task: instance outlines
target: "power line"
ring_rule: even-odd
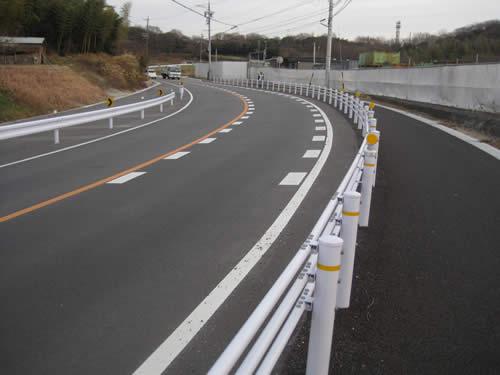
[[[200,12],[180,2],[176,0],[173,0],[171,1],[186,9],[203,17],[206,18],[206,14]],[[210,16],[211,21],[212,21],[228,26],[234,27],[237,25],[230,24],[216,19]]]
[[[238,27],[242,26],[259,21],[266,18],[297,8],[305,5],[308,3],[303,2],[299,2],[301,3],[289,7],[283,8],[279,10],[265,15],[239,24],[237,25]]]

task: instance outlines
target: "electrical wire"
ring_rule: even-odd
[[[205,14],[198,11],[176,0],[172,0],[174,3],[188,10],[201,16],[205,18],[207,18],[207,16]],[[227,26],[236,27],[236,25],[230,24],[219,20],[214,18],[210,15],[209,14],[210,19],[215,22],[218,23],[222,24]]]

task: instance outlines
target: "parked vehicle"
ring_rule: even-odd
[[[148,69],[147,72],[147,77],[151,79],[155,79],[157,78],[157,74],[155,70],[151,69]]]
[[[168,65],[161,73],[163,79],[179,79],[180,81],[181,75],[181,70],[179,66],[177,65]]]

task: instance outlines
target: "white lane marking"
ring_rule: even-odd
[[[314,149],[312,150],[306,150],[306,151],[302,157],[303,158],[318,158],[321,152],[321,150]]]
[[[217,139],[215,138],[206,138],[201,141],[197,143],[199,144],[207,144],[211,143]]]
[[[230,128],[226,128],[221,130],[220,129],[219,133],[228,133],[232,131],[232,129]]]
[[[322,119],[315,119],[314,122],[317,123],[324,123],[324,120]]]
[[[253,109],[256,107],[253,105],[249,105],[248,107],[249,109]]]
[[[181,151],[169,156],[164,158],[164,160],[176,160],[190,153],[189,151]]]
[[[325,164],[332,148],[332,136],[333,132],[331,123],[324,112],[320,109],[326,120],[328,137],[321,155],[305,179],[292,198],[273,223],[257,242],[240,261],[220,282],[210,293],[150,356],[141,365],[134,373],[134,375],[142,375],[161,374],[189,343],[210,318],[232,293],[240,283],[267,252],[271,246],[289,222],[306,196]]]
[[[319,117],[322,115],[318,113],[313,113],[313,117]]]
[[[242,119],[249,119],[249,116],[244,116],[242,117],[240,118]]]
[[[187,108],[192,102],[194,97],[190,91],[186,87],[185,89],[190,96],[190,99],[186,105],[175,112],[168,115],[141,125],[140,125],[121,131],[105,136],[81,143],[63,148],[49,152],[37,155],[16,161],[0,165],[0,168],[2,168],[18,164],[55,154],[61,152],[66,151],[80,147],[97,142],[105,140],[109,138],[113,137],[133,131],[141,128],[146,127],[171,117],[181,112]]]
[[[242,121],[237,121],[232,124],[233,125],[240,125],[244,122]]]
[[[396,112],[421,122],[438,129],[467,143],[500,160],[500,150],[494,147],[475,138],[443,125],[436,121],[428,119],[418,115],[402,110],[383,105],[377,103],[377,106],[391,111]]]
[[[308,108],[314,108],[312,105],[308,104],[305,106]]]
[[[326,130],[326,127],[324,126],[319,126],[315,127],[315,130],[318,131],[322,131]]]
[[[311,112],[317,112],[317,110],[315,109],[310,109]]]
[[[312,142],[313,141],[325,141],[325,136],[321,136],[323,135],[319,136],[313,136]]]
[[[279,184],[279,185],[290,186],[296,186],[300,184],[307,174],[306,172],[290,172],[283,178]]]
[[[247,111],[246,114],[249,115],[255,113],[252,111]]]
[[[146,173],[147,172],[131,172],[127,174],[115,179],[108,182],[106,183],[109,184],[121,184],[125,183],[142,175]]]

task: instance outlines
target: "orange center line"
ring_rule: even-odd
[[[163,159],[176,153],[185,150],[190,147],[217,133],[221,130],[228,127],[243,116],[248,109],[247,103],[238,95],[242,103],[244,108],[242,112],[232,120],[201,137],[189,143],[161,155],[110,176],[80,187],[76,189],[25,208],[6,215],[0,218],[0,223],[5,222],[40,209],[98,187],[127,174],[152,165]]]

